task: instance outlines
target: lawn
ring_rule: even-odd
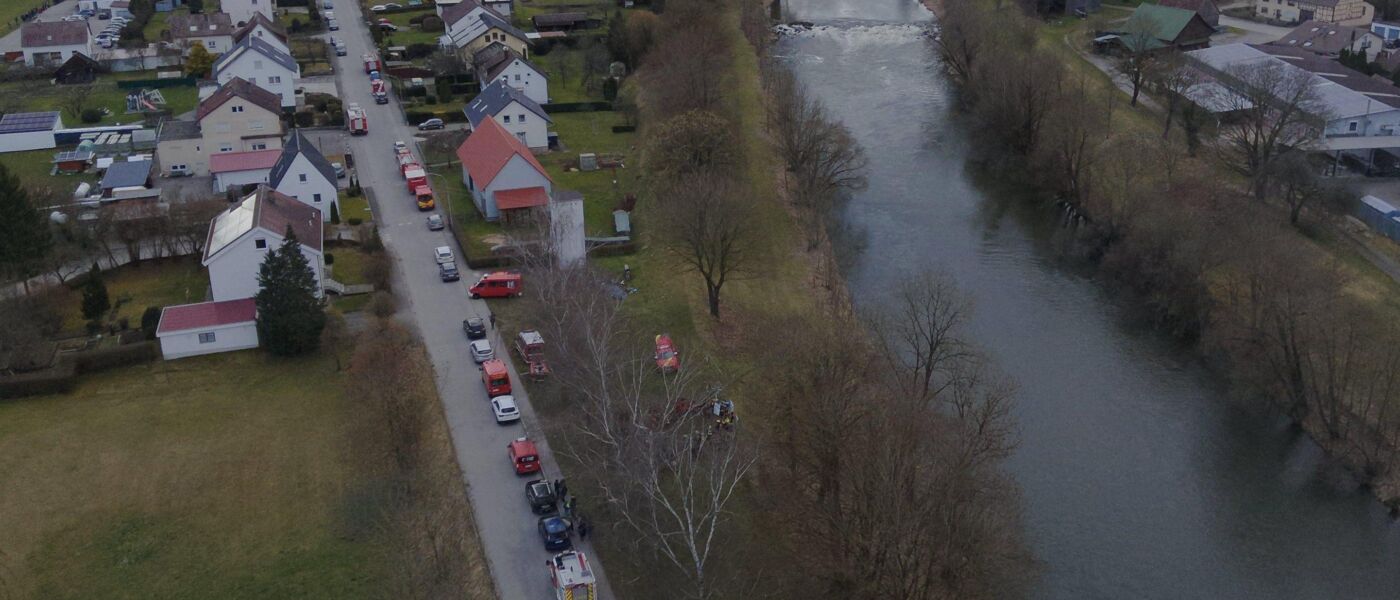
[[[6,0],[0,3],[0,36],[20,27],[20,16],[32,9],[48,4],[50,0]]]
[[[104,272],[103,277],[113,309],[112,322],[125,317],[133,327],[139,327],[141,315],[148,306],[160,307],[205,301],[209,284],[207,275],[196,257],[184,257],[176,259],[152,260],[120,267]],[[82,316],[80,294],[71,294],[69,305],[64,307],[64,329],[78,329],[85,321]]]
[[[332,271],[332,278],[336,281],[348,285],[364,284],[369,282],[364,273],[367,253],[355,246],[342,245],[328,250],[330,254],[334,255],[334,263],[328,266]]]
[[[399,12],[390,14],[372,14],[371,20],[377,22],[381,18],[385,18],[400,29],[395,32],[385,32],[384,40],[386,46],[407,46],[420,43],[436,46],[443,32],[423,32],[408,21],[416,16],[434,13],[430,7],[420,10]]]
[[[347,456],[360,412],[329,358],[275,359],[259,352],[242,352],[125,368],[86,377],[72,394],[0,403],[0,522],[6,523],[0,551],[11,597],[61,598],[383,598],[384,562],[369,538],[376,535],[360,496],[373,486]]]
[[[552,103],[595,101],[603,101],[601,77],[596,81],[594,90],[588,90],[583,81],[583,68],[586,51],[582,45],[578,48],[569,48],[558,44],[547,54],[534,56],[531,61],[549,76],[549,95]]]
[[[339,213],[342,223],[346,223],[351,218],[358,218],[365,222],[369,222],[373,220],[373,215],[366,196],[362,194],[355,197],[350,197],[342,190],[339,194],[338,204],[339,206]]]
[[[117,88],[116,80],[155,79],[155,71],[144,72],[124,73],[119,76],[103,76],[92,86],[85,108],[105,108],[108,112],[98,123],[103,125],[140,123],[144,119],[141,113],[126,113],[126,96],[129,90]],[[47,81],[18,81],[0,84],[0,95],[5,95],[14,103],[13,110],[22,111],[36,111],[63,110],[62,101],[70,95],[83,90],[84,86],[69,86],[52,84]],[[166,107],[176,116],[195,109],[198,102],[197,87],[192,86],[164,87],[160,91],[166,101]],[[65,126],[72,127],[86,126],[65,111],[62,115]]]
[[[64,193],[72,193],[81,182],[97,183],[99,179],[94,172],[74,175],[50,175],[53,169],[52,158],[59,149],[42,149],[29,151],[0,154],[0,163],[19,177],[22,185],[27,188],[35,189],[47,186],[54,186]]]

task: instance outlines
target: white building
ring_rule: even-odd
[[[21,48],[26,66],[48,66],[57,67],[69,59],[75,53],[81,53],[89,57],[93,57],[91,33],[87,21],[78,21],[26,22],[21,27]]]
[[[512,50],[499,46],[496,52],[482,51],[487,56],[481,56],[476,67],[478,79],[483,87],[487,87],[499,80],[512,87],[523,92],[525,96],[538,104],[545,104],[549,103],[548,76],[533,64]]]
[[[251,20],[255,14],[261,14],[268,19],[274,19],[273,7],[275,0],[221,0],[220,5],[222,11],[231,17],[235,25],[243,24]]]
[[[211,222],[202,263],[208,268],[214,300],[219,301],[254,297],[259,290],[258,277],[259,269],[267,253],[279,247],[288,228],[293,231],[312,270],[316,283],[316,294],[319,298],[323,293],[324,258],[322,247],[322,218],[318,210],[268,188],[259,189],[214,218]]]
[[[162,311],[156,336],[160,343],[163,357],[168,360],[200,355],[254,348],[259,345],[256,323],[256,306],[253,297],[232,300],[208,302],[165,307]]]
[[[281,107],[293,109],[296,105],[295,84],[300,75],[299,67],[294,58],[263,39],[249,36],[234,45],[232,50],[220,56],[213,66],[211,78],[222,85],[238,77],[279,96]]]
[[[56,111],[49,112],[21,113],[9,113],[0,118],[0,153],[56,148],[55,132],[63,128],[60,113]]]
[[[234,31],[233,36],[233,43],[237,44],[250,37],[263,40],[287,54],[291,54],[286,33],[282,27],[260,13],[256,13],[251,19]]]
[[[509,216],[512,211],[533,209],[546,206],[552,194],[553,183],[547,172],[530,151],[513,135],[493,120],[487,119],[456,151],[462,165],[462,178],[473,198],[475,205],[486,220],[496,221]]]
[[[494,120],[531,149],[544,149],[548,147],[548,127],[553,123],[541,106],[522,92],[499,79],[486,88],[463,109],[473,132],[486,120]]]
[[[335,170],[318,148],[303,136],[299,130],[295,130],[279,155],[269,174],[267,181],[269,186],[278,192],[295,198],[308,205],[318,209],[326,222],[330,221],[332,206],[338,207],[338,188]]]
[[[218,192],[225,192],[231,188],[236,189],[244,185],[259,183],[264,184],[268,183],[270,173],[283,151],[275,149],[255,151],[220,153],[209,156],[209,171],[214,177],[214,189]]]
[[[1375,13],[1374,6],[1363,0],[1254,0],[1256,15],[1264,19],[1292,24],[1312,20],[1323,22],[1366,27],[1373,21]]]
[[[169,16],[167,23],[170,41],[180,46],[187,55],[195,45],[201,45],[212,54],[217,55],[230,50],[233,46],[233,26],[230,17],[223,13],[206,13],[202,14],[185,14]]]

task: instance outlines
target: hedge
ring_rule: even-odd
[[[159,357],[158,342],[152,341],[143,342],[74,353],[66,357],[72,362],[75,372],[79,374],[91,373],[112,368],[149,362]]]
[[[60,360],[58,365],[53,368],[38,372],[12,376],[0,377],[0,398],[18,398],[28,396],[64,393],[71,391],[76,381],[74,365],[66,360]]]
[[[553,103],[541,105],[547,113],[591,112],[600,111],[614,111],[612,103],[608,102],[574,102],[572,103]]]
[[[152,341],[143,341],[124,345],[61,355],[53,368],[33,373],[0,377],[0,398],[17,398],[27,396],[64,393],[72,390],[78,375],[153,361],[160,356],[158,342]],[[141,334],[138,329],[132,333]]]
[[[628,125],[615,125],[611,127],[612,133],[630,133],[636,131],[636,127]]]
[[[164,88],[168,87],[195,86],[199,78],[195,77],[182,77],[180,78],[148,79],[140,80],[126,80],[117,82],[117,88],[122,89],[149,88]]]

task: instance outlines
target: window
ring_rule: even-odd
[[[517,74],[514,75],[514,80],[516,81],[520,81],[521,79],[521,75],[517,73]]]
[[[313,201],[316,203],[320,203],[322,200],[322,194],[317,193],[313,195]]]
[[[1358,126],[1358,122],[1354,121],[1348,122],[1348,132],[1355,132]]]
[[[241,113],[245,111],[245,107],[241,105],[235,105],[231,107],[231,112],[236,113]]]
[[[271,76],[268,80],[268,84],[280,84],[281,80],[281,76]]]
[[[221,145],[219,149],[219,152],[232,152],[234,148],[230,145]]]
[[[212,343],[216,341],[216,337],[215,332],[206,332],[198,334],[199,343],[203,344],[208,343]]]
[[[264,126],[263,121],[248,121],[248,129],[253,130],[262,130]]]
[[[256,151],[257,150],[267,150],[267,143],[256,143],[252,145],[252,149]]]
[[[503,121],[506,125],[507,124],[511,123],[511,117],[508,115],[504,115],[503,117]]]
[[[259,249],[265,249],[267,246],[266,240],[261,238],[255,239],[255,247]]]
[[[217,41],[215,40],[209,40],[208,45],[210,50],[217,50],[218,46]]]
[[[304,183],[308,181],[308,178],[306,174],[299,174],[298,176],[299,182],[300,182]]]
[[[519,115],[518,116],[518,122],[522,124],[526,122],[526,116],[525,114],[521,114]]]

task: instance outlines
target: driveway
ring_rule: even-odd
[[[44,10],[33,20],[44,21],[57,21],[76,12],[77,0],[63,0]],[[20,27],[16,27],[14,30],[0,38],[0,52],[21,51]]]
[[[466,289],[478,274],[466,272],[459,283],[441,283],[432,254],[433,247],[453,244],[448,233],[428,231],[393,161],[393,141],[412,141],[417,129],[404,125],[396,99],[385,105],[373,104],[360,57],[373,46],[356,0],[332,0],[343,29],[336,34],[347,44],[347,56],[335,58],[342,100],[359,104],[367,113],[369,134],[350,138],[349,145],[362,186],[374,189],[375,210],[383,239],[396,265],[394,284],[399,296],[403,319],[415,326],[425,343],[436,371],[437,383],[476,522],[499,597],[508,600],[552,597],[545,563],[551,554],[545,551],[535,529],[536,520],[523,497],[525,479],[517,477],[506,461],[506,445],[513,439],[527,434],[539,443],[547,478],[562,477],[522,386],[515,386],[515,397],[524,416],[523,425],[498,426],[493,420],[479,372],[467,353],[467,343],[459,324],[467,317],[489,315],[487,303],[468,298]],[[598,580],[598,598],[616,598],[608,587],[599,558],[588,542],[579,545],[588,554]],[[490,337],[499,355],[507,352],[503,342],[494,330]],[[512,365],[510,374],[514,382],[522,381]],[[580,505],[587,510],[591,498],[580,498]]]
[[[1255,44],[1271,42],[1280,39],[1291,32],[1290,28],[1271,25],[1225,15],[1220,15],[1220,25],[1243,31],[1243,34],[1235,34],[1235,38],[1228,40],[1232,42],[1241,42]],[[1218,38],[1212,40],[1212,44],[1219,44],[1225,41]]]

